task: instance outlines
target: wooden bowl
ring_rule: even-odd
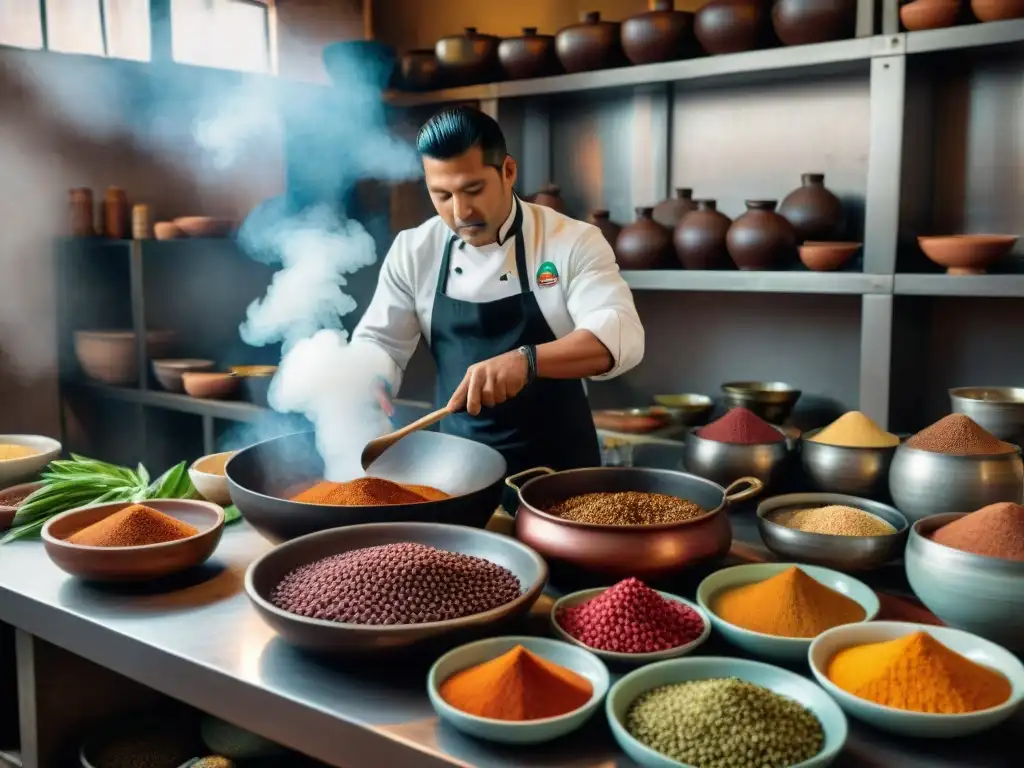
[[[668,426],[671,420],[670,414],[662,408],[645,407],[641,408],[602,410],[594,411],[592,415],[595,425],[598,429],[631,434],[645,434]]]
[[[196,527],[200,531],[196,535],[175,541],[132,547],[94,547],[73,544],[65,540],[75,533],[129,506],[132,502],[118,502],[82,507],[59,514],[46,523],[41,534],[46,553],[57,566],[73,576],[94,581],[144,581],[156,579],[191,568],[206,561],[216,548],[220,540],[224,523],[224,511],[219,505],[197,500],[151,500],[144,505]]]
[[[188,237],[199,238],[222,238],[230,234],[233,224],[230,220],[205,216],[189,216],[175,219],[172,223]]]
[[[899,15],[904,27],[909,31],[918,31],[951,27],[956,23],[961,4],[960,0],[915,0],[900,8]]]
[[[948,275],[973,275],[984,274],[988,266],[1006,254],[1012,249],[1018,238],[1013,235],[951,235],[942,236],[918,237],[918,243],[925,255],[933,262],[945,268]]]
[[[192,397],[201,398],[226,398],[237,394],[241,382],[240,378],[229,373],[185,372],[182,376],[182,381],[185,392]]]
[[[799,247],[799,256],[802,263],[809,269],[815,271],[831,271],[836,270],[844,264],[860,249],[862,244],[858,242],[832,242],[808,241]]]
[[[0,491],[0,532],[4,532],[10,528],[19,507],[26,497],[44,484],[40,481],[25,483],[5,488]]]

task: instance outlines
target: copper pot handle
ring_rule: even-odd
[[[506,486],[518,492],[521,486],[514,482],[519,480],[526,476],[530,476],[542,474],[547,475],[551,475],[556,473],[556,471],[548,467],[541,466],[528,469],[509,476],[505,480]]]
[[[727,505],[731,505],[745,501],[758,495],[764,489],[764,483],[760,480],[754,477],[742,477],[729,484],[724,492],[724,499]],[[749,486],[743,490],[737,491],[736,488],[743,485]]]

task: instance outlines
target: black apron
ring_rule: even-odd
[[[441,431],[481,442],[498,450],[506,459],[509,475],[540,465],[559,470],[601,466],[601,453],[588,401],[581,380],[536,379],[516,396],[494,407],[483,407],[477,417],[464,412],[447,416],[441,423]],[[447,402],[461,383],[469,366],[526,345],[539,345],[556,340],[530,287],[522,225],[524,210],[516,198],[516,212],[510,233],[514,233],[516,266],[521,294],[483,303],[456,300],[446,296],[452,250],[457,238],[453,235],[447,241],[439,271],[430,327],[430,348],[438,370],[436,398],[440,406]],[[518,505],[515,494],[506,494],[502,504],[511,513]]]

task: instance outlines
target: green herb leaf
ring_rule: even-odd
[[[231,505],[224,508],[225,522],[225,526],[236,522],[242,519],[242,516],[239,509],[235,505]]]
[[[140,486],[148,486],[150,482],[149,472],[141,462],[137,466],[135,473],[138,478]]]
[[[46,520],[41,520],[14,527],[7,531],[0,541],[0,545],[25,538],[37,537],[42,528],[45,524]]]

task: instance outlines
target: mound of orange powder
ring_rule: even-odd
[[[437,489],[427,486],[398,484],[381,478],[365,477],[346,482],[322,481],[292,497],[291,500],[304,503],[337,506],[381,506],[410,504],[447,499],[449,495]]]

